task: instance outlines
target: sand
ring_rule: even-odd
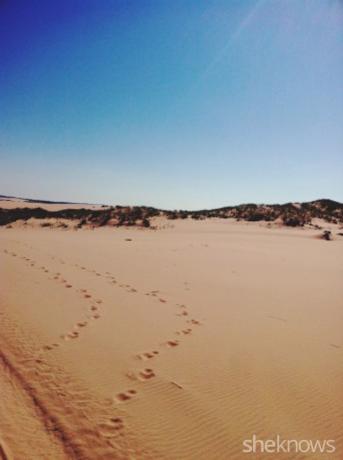
[[[262,439],[273,439],[279,434],[285,439],[334,440],[336,449],[328,458],[343,459],[343,286],[343,237],[328,242],[317,238],[314,230],[275,228],[226,220],[196,221],[186,220],[169,223],[161,230],[124,229],[69,230],[34,228],[0,228],[0,390],[0,458],[15,459],[181,459],[305,458],[327,458],[322,454],[244,454],[241,443],[255,434]]]
[[[8,199],[0,197],[0,208],[6,209],[25,208],[42,208],[52,212],[53,211],[59,211],[65,209],[83,209],[98,210],[106,208],[106,206],[100,205],[96,205],[84,203],[57,203],[59,202],[44,203],[37,201],[33,201],[31,202],[24,199],[12,198],[14,199],[8,198]]]

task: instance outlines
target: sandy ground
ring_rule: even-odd
[[[179,221],[163,230],[114,229],[78,230],[0,228],[0,459],[143,459],[196,460],[262,458],[303,459],[343,459],[343,453],[343,256],[343,237],[328,242],[314,238],[318,232],[300,229],[269,229],[256,224],[213,221]],[[244,440],[252,438],[254,433],[260,439],[273,439],[279,434],[283,439],[334,440],[336,451],[331,454],[247,454],[242,452]]]
[[[49,211],[59,211],[65,209],[80,209],[84,208],[87,209],[96,210],[103,209],[102,205],[70,203],[66,204],[60,203],[50,203],[30,202],[23,200],[17,198],[9,199],[0,198],[0,208],[6,209],[25,208],[43,208]]]

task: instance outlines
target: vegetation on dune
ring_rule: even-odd
[[[107,226],[117,227],[122,226],[138,226],[148,228],[151,224],[151,218],[158,216],[163,216],[170,220],[191,218],[197,220],[213,218],[233,218],[246,221],[261,221],[272,222],[277,221],[286,226],[297,227],[311,224],[313,218],[319,218],[331,223],[343,223],[343,204],[332,200],[323,199],[305,203],[292,203],[269,205],[245,204],[241,205],[208,210],[189,211],[185,210],[160,210],[152,207],[138,206],[129,207],[129,206],[102,207],[96,210],[84,208],[76,209],[64,209],[57,211],[50,211],[41,207],[31,208],[0,209],[0,226],[8,225],[19,220],[26,221],[32,218],[37,219],[62,219],[70,221],[75,221],[75,225],[79,228],[86,226],[98,227]],[[41,224],[48,227],[49,225]]]

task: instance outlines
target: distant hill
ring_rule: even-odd
[[[151,207],[139,206],[124,206],[106,207],[96,210],[84,208],[78,209],[65,209],[53,211],[39,207],[33,208],[23,207],[12,209],[2,209],[0,200],[0,226],[7,225],[19,220],[26,221],[31,218],[42,219],[52,218],[73,221],[77,227],[90,226],[94,227],[107,226],[138,226],[149,227],[151,218],[157,216],[163,216],[170,220],[191,218],[196,220],[200,220],[213,218],[232,219],[247,221],[256,221],[277,222],[286,226],[302,226],[312,223],[312,219],[317,218],[322,219],[327,222],[343,224],[343,204],[329,199],[320,199],[311,202],[278,204],[244,204],[207,210],[190,211],[184,210],[163,210]],[[47,204],[73,204],[75,203],[54,202],[43,200],[25,200],[29,202],[35,202]],[[5,198],[1,194],[0,198]]]
[[[90,203],[81,203],[65,201],[55,201],[39,199],[34,199],[26,198],[11,196],[4,195],[0,195],[0,201],[3,200],[19,200],[30,203],[53,204],[65,204],[67,205],[78,204],[85,205]]]

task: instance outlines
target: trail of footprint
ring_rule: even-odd
[[[103,274],[95,270],[91,270],[77,264],[74,264],[75,267],[85,270],[98,276],[102,276],[108,279],[111,283],[116,284],[117,282],[116,278],[108,271]],[[136,357],[141,360],[148,360],[154,358],[159,354],[159,350],[154,350],[151,352],[145,352],[137,354]],[[188,317],[189,313],[185,304],[176,304],[180,311],[175,314],[180,317]],[[167,303],[167,300],[158,296],[160,290],[151,290],[144,295],[156,297],[159,302],[163,303]],[[96,319],[100,318],[100,314],[97,312],[98,308],[93,304],[90,308],[93,313],[90,317],[90,319]],[[170,348],[173,348],[179,345],[179,340],[169,340],[163,344],[166,345]],[[139,291],[128,284],[120,284],[119,286],[128,290],[128,292],[135,293]],[[73,331],[63,337],[70,339],[76,338],[79,336],[78,331]],[[191,334],[192,330],[191,328],[187,328],[175,333],[179,335],[187,335]],[[187,319],[186,323],[198,326],[202,324],[199,320],[193,319]],[[85,289],[79,290],[84,294],[83,297],[90,300],[93,296]],[[60,281],[64,283],[66,288],[70,288],[73,286],[64,279]],[[61,273],[56,273],[54,279],[59,279]],[[77,327],[84,327],[83,322],[79,322]],[[102,300],[99,299],[95,301],[97,304],[101,304]],[[43,266],[40,268],[48,272],[50,272]],[[152,378],[148,372],[147,379]],[[285,320],[282,318],[272,318],[274,319]],[[66,264],[61,259],[60,262]]]

